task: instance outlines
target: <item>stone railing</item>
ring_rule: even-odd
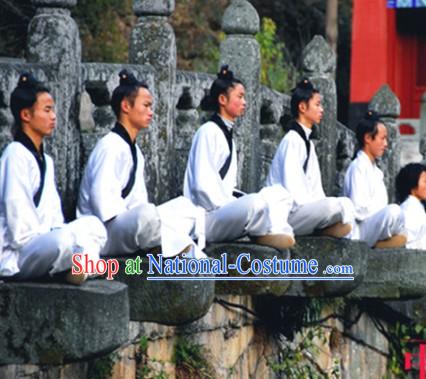
[[[278,303],[288,298],[323,297],[343,297],[355,303],[361,299],[404,300],[426,295],[426,252],[401,249],[385,252],[371,250],[362,243],[313,237],[299,238],[295,249],[282,252],[244,242],[208,246],[206,253],[214,258],[227,251],[231,260],[240,252],[248,252],[257,257],[316,258],[322,265],[353,264],[355,280],[346,282],[317,282],[307,279],[292,284],[288,281],[215,282],[210,281],[150,282],[143,276],[129,276],[121,272],[114,283],[102,280],[91,281],[78,288],[57,284],[29,283],[0,283],[0,377],[28,377],[32,371],[41,373],[38,377],[85,378],[94,357],[106,354],[121,346],[118,352],[121,370],[115,378],[135,378],[137,365],[141,365],[140,339],[146,336],[150,342],[149,355],[155,357],[167,355],[171,361],[172,342],[178,334],[190,335],[204,345],[207,338],[214,338],[219,370],[222,377],[267,377],[272,374],[265,357],[253,367],[249,357],[267,351],[279,355],[266,329],[258,328],[254,319],[243,317],[235,319],[229,311],[217,310],[223,298],[261,310],[266,298]],[[148,83],[155,102],[155,117],[151,126],[138,140],[146,158],[147,183],[151,199],[158,203],[181,193],[184,170],[193,132],[207,115],[199,106],[214,79],[212,75],[176,70],[176,46],[174,32],[167,19],[176,7],[174,0],[134,0],[134,13],[138,18],[129,43],[129,62],[121,64],[81,62],[81,44],[77,27],[69,11],[77,4],[77,0],[32,0],[38,10],[30,25],[26,60],[0,58],[0,147],[10,141],[11,114],[9,110],[9,98],[21,71],[29,70],[49,85],[57,103],[58,128],[53,139],[47,141],[47,150],[54,157],[58,185],[68,220],[73,217],[76,195],[83,166],[96,140],[110,129],[114,122],[114,116],[109,106],[112,91],[118,83],[118,73],[124,66]],[[289,115],[290,96],[260,85],[260,51],[254,35],[259,29],[259,16],[248,0],[232,0],[224,15],[222,27],[227,36],[221,45],[220,63],[227,63],[246,86],[248,111],[238,122],[236,134],[240,165],[239,178],[242,190],[253,191],[261,187],[277,145],[284,133],[284,124]],[[337,121],[337,104],[334,77],[336,58],[322,37],[316,36],[304,49],[302,57],[304,75],[308,76],[323,95],[325,112],[316,143],[321,166],[324,187],[328,195],[339,194],[344,173],[356,149],[353,132]],[[393,194],[393,179],[398,168],[399,134],[394,122],[400,111],[399,101],[385,85],[372,99],[371,108],[386,116],[385,122],[389,130],[391,149],[382,161],[391,199]],[[403,307],[390,303],[386,306],[408,315],[421,300],[414,300]],[[371,333],[370,328],[361,329],[366,339]],[[234,352],[227,357],[225,346]],[[347,362],[348,371],[356,364]],[[236,333],[240,345],[231,337]],[[131,368],[123,368],[129,360]],[[237,372],[233,376],[226,370]]]

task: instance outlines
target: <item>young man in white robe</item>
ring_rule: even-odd
[[[164,257],[171,257],[185,252],[189,257],[204,258],[204,210],[195,206],[186,198],[180,197],[157,206],[149,202],[144,176],[144,157],[136,141],[137,134],[149,126],[153,116],[153,98],[147,86],[126,70],[121,70],[120,75],[120,85],[113,91],[111,106],[117,118],[117,122],[111,132],[98,141],[89,158],[80,187],[78,206],[78,215],[95,215],[101,219],[108,231],[108,242],[101,254],[106,256],[131,254],[141,249],[150,249],[160,246]],[[195,244],[191,237],[198,238],[198,245]]]
[[[426,201],[426,166],[419,163],[410,163],[400,170],[396,178],[396,187],[397,197],[404,215],[405,227],[407,235],[407,239],[406,248],[426,250],[426,214],[424,205],[422,202]]]
[[[289,130],[282,140],[274,156],[266,182],[267,185],[280,184],[286,188],[294,198],[294,203],[288,219],[296,235],[308,235],[313,233],[340,238],[349,235],[354,221],[354,212],[352,204],[348,198],[340,197],[326,197],[323,189],[319,164],[314,145],[310,138],[313,126],[319,124],[323,115],[323,110],[320,93],[316,90],[308,79],[302,79],[293,91],[291,101],[291,113],[294,118],[289,125]]]
[[[404,246],[406,242],[403,213],[397,204],[388,204],[388,195],[383,178],[383,173],[376,164],[376,160],[383,155],[387,147],[387,128],[380,120],[376,112],[369,111],[366,115],[358,124],[356,130],[356,137],[360,148],[355,158],[347,169],[344,182],[344,194],[352,200],[355,209],[356,225],[352,233],[352,238],[364,241],[371,247],[384,248],[394,248]]]
[[[106,240],[106,230],[98,218],[90,216],[65,224],[61,208],[60,200],[55,184],[53,160],[43,151],[43,139],[52,135],[56,125],[56,118],[54,101],[48,90],[28,72],[20,76],[18,85],[12,93],[10,103],[15,122],[14,140],[5,148],[0,161],[0,277],[7,277],[19,280],[27,280],[60,273],[69,283],[80,284],[86,277],[85,272],[73,276],[70,270],[72,266],[72,254],[83,253],[96,262],[99,258],[99,251],[104,247]]]
[[[294,244],[293,232],[287,221],[287,217],[292,201],[291,196],[280,185],[264,189],[258,193],[246,194],[235,190],[237,178],[237,156],[235,142],[232,136],[235,120],[244,113],[246,103],[244,85],[228,70],[228,66],[223,66],[211,87],[209,95],[202,106],[216,111],[210,120],[201,126],[197,131],[193,139],[184,179],[184,195],[194,203],[206,209],[206,240],[210,242],[230,241],[248,235],[254,242],[282,249],[290,247]]]

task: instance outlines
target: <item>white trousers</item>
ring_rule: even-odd
[[[18,266],[20,271],[15,277],[20,280],[32,279],[44,276],[48,273],[53,274],[65,271],[71,269],[72,265],[72,255],[75,253],[82,253],[87,254],[89,258],[95,262],[99,259],[99,254],[106,242],[107,236],[105,228],[101,221],[96,216],[84,216],[78,219],[46,233],[34,238],[24,246],[22,248],[19,253]]]
[[[204,230],[205,214],[203,209],[192,204],[190,200],[181,196],[171,200],[157,207],[150,203],[139,205],[119,215],[106,223],[108,234],[108,243],[100,254],[106,256],[131,254],[140,249],[148,249],[161,245],[163,257],[171,257],[177,255],[188,246],[192,246],[191,256],[204,259],[205,255],[202,251],[205,244]],[[198,245],[196,245],[192,238],[198,239]]]
[[[208,242],[218,242],[229,241],[237,239],[247,235],[252,236],[259,236],[270,234],[284,233],[293,236],[293,231],[287,221],[288,216],[292,203],[292,197],[281,185],[275,185],[263,188],[260,192],[246,195],[239,198],[213,211],[208,212],[206,216],[206,238]]]
[[[359,239],[366,242],[371,247],[375,245],[378,241],[387,239],[397,234],[405,234],[404,217],[402,210],[397,204],[390,204],[366,219],[357,223],[356,228],[352,231],[351,238],[354,239]]]
[[[321,230],[338,222],[349,223],[354,227],[354,210],[353,205],[350,199],[345,197],[326,197],[326,198],[316,201],[297,206],[289,215],[289,223],[293,228],[296,235],[307,235],[311,234],[316,230]]]

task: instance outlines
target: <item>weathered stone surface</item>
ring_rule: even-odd
[[[402,299],[409,299],[426,295],[426,251],[407,249],[402,248],[400,249],[371,249],[365,251],[368,259],[367,270],[364,276],[364,280],[357,289],[347,296],[359,298]]]
[[[23,363],[52,364],[62,364],[66,362],[85,359],[94,355],[110,352],[125,342],[128,337],[129,310],[128,306],[127,287],[121,283],[95,280],[86,283],[79,287],[62,284],[14,283],[0,283],[0,364]]]
[[[357,147],[356,137],[354,132],[340,122],[337,122],[337,136],[336,159],[336,186],[333,192],[334,196],[340,196],[343,192],[344,179],[346,171],[352,160],[355,154]]]
[[[382,116],[396,118],[400,116],[401,110],[401,106],[399,100],[396,95],[392,91],[388,84],[384,84],[376,93],[371,100],[369,104],[369,109],[377,112]]]
[[[311,41],[305,47],[302,52],[302,67],[304,72],[308,75],[314,74],[316,76],[322,75],[327,77],[331,74],[333,77],[336,67],[336,58],[335,54],[329,45],[323,37],[319,35],[315,35]]]
[[[222,24],[222,28],[225,33],[230,34],[250,34],[255,35],[260,29],[260,23],[259,16],[255,8],[246,0],[232,0],[231,4],[226,10],[223,17]]]
[[[303,74],[311,80],[314,86],[320,93],[322,97],[322,103],[324,110],[324,115],[320,124],[317,128],[316,133],[318,140],[314,140],[320,164],[322,183],[325,193],[329,196],[333,194],[336,180],[336,156],[337,134],[336,126],[337,120],[337,93],[334,79],[335,63],[335,54],[322,36],[314,36],[313,40],[303,49],[302,56]]]
[[[159,15],[168,16],[172,14],[175,8],[175,0],[133,0],[133,9],[134,13],[138,16],[147,15]]]
[[[206,254],[210,257],[220,259],[222,254],[226,253],[228,264],[234,264],[240,254],[250,254],[245,258],[241,258],[241,268],[244,270],[250,270],[250,262],[257,258],[261,260],[277,258],[285,260],[290,258],[290,254],[288,250],[280,251],[276,249],[247,242],[231,242],[229,243],[224,243],[210,244],[206,249]],[[283,295],[288,289],[291,282],[275,280],[273,275],[270,276],[271,280],[262,280],[256,281],[249,279],[257,275],[250,273],[246,275],[238,273],[238,270],[229,270],[228,276],[234,277],[249,278],[247,281],[229,281],[224,277],[225,281],[216,281],[216,293],[221,294],[237,294],[248,295],[271,294],[278,296]]]
[[[126,275],[125,270],[126,265],[125,262],[127,258],[122,257],[118,258],[120,264],[120,270],[115,279],[128,284],[130,311],[130,319],[134,321],[149,321],[167,325],[177,325],[193,321],[201,317],[207,313],[213,301],[214,295],[214,281],[208,281],[199,280],[189,281],[159,281],[147,280],[148,262],[148,258],[142,256],[142,262],[141,266],[143,273],[140,275]]]
[[[174,188],[174,197],[182,194],[184,175],[188,156],[194,134],[197,128],[205,121],[206,115],[200,108],[200,103],[209,91],[211,84],[214,79],[213,75],[182,71],[178,71],[176,78],[176,91],[174,99],[176,108],[174,126],[174,149],[176,154],[175,169],[175,182],[171,183],[170,187]]]
[[[354,281],[339,281],[335,280],[327,281],[311,281],[307,280],[299,281],[295,281],[285,296],[315,297],[326,296],[341,296],[346,294],[353,290],[360,285],[365,278],[365,273],[367,269],[367,252],[370,250],[365,243],[358,241],[352,241],[345,239],[336,239],[328,237],[298,237],[295,247],[291,249],[291,253],[292,259],[316,259],[318,262],[318,272],[315,276],[354,276]],[[324,271],[328,265],[334,266],[337,265],[352,265],[353,273],[348,273],[339,275],[327,274]],[[308,278],[310,275],[302,275]]]
[[[253,192],[258,190],[264,184],[260,182],[261,159],[258,159],[260,152],[260,136],[259,132],[261,99],[259,95],[260,87],[260,53],[259,44],[253,36],[238,34],[228,34],[226,39],[221,42],[220,49],[221,53],[220,64],[228,64],[235,76],[243,82],[246,90],[246,102],[250,105],[247,109],[243,117],[239,118],[235,129],[236,140],[236,144],[238,151],[239,167],[238,178],[239,187],[248,192]],[[232,7],[234,3],[229,6]]]
[[[141,16],[132,31],[129,49],[129,62],[136,64],[148,64],[154,69],[158,96],[156,100],[155,111],[157,123],[155,128],[151,128],[151,133],[155,137],[157,144],[156,148],[151,147],[152,154],[156,156],[158,177],[150,178],[155,184],[152,188],[151,194],[153,199],[158,202],[163,202],[171,198],[174,193],[173,185],[163,185],[164,183],[171,184],[175,182],[175,153],[173,148],[174,130],[173,126],[175,107],[174,99],[176,75],[176,44],[174,32],[166,17],[154,16]]]
[[[380,116],[387,129],[388,135],[388,147],[378,164],[384,173],[384,180],[388,191],[389,201],[391,202],[395,201],[395,178],[400,169],[401,157],[401,146],[399,129],[396,122],[396,118],[398,118],[400,113],[400,102],[388,85],[383,85],[373,97],[369,104],[368,108],[379,113]]]
[[[81,60],[81,45],[78,28],[75,22],[71,17],[69,9],[52,8],[46,7],[44,5],[69,7],[73,5],[71,1],[50,1],[44,0],[39,6],[35,15],[31,21],[28,28],[27,58],[29,62],[39,62],[49,64],[55,76],[55,80],[48,83],[52,92],[56,105],[60,110],[57,114],[57,128],[54,139],[48,140],[49,151],[53,156],[55,163],[56,177],[58,189],[61,194],[64,211],[67,218],[72,218],[74,213],[74,206],[78,190],[80,177],[79,162],[79,135],[77,126],[78,110],[76,99],[81,90],[80,64]]]

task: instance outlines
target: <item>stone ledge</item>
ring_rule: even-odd
[[[426,251],[400,248],[399,249],[367,250],[367,269],[364,280],[358,288],[350,294],[350,297],[357,298],[374,298],[394,300],[401,299],[411,299],[426,295]]]
[[[342,296],[348,294],[360,285],[364,279],[365,273],[367,270],[367,260],[366,251],[370,250],[365,243],[358,241],[353,241],[345,239],[337,239],[329,237],[310,237],[298,237],[296,245],[291,250],[291,257],[294,259],[298,258],[307,260],[314,259],[318,260],[318,274],[313,276],[333,276],[331,275],[324,275],[323,272],[328,265],[352,265],[353,269],[353,275],[344,275],[347,276],[354,276],[354,281],[314,281],[310,280],[298,281],[294,281],[286,296],[312,297],[329,296]]]
[[[128,338],[129,309],[128,304],[127,289],[124,284],[116,282],[109,282],[105,280],[91,280],[78,287],[70,285],[53,283],[34,283],[30,282],[18,283],[0,283],[0,365],[9,364],[51,364],[56,365],[89,358],[96,355],[108,353],[126,342]]]
[[[207,245],[206,254],[210,257],[220,259],[222,252],[227,254],[228,264],[234,263],[238,255],[242,253],[249,253],[251,261],[256,258],[265,259],[276,257],[280,259],[290,259],[290,254],[289,250],[285,250],[281,251],[273,248],[242,241],[242,242],[219,243]],[[216,293],[221,294],[256,295],[262,295],[269,294],[277,296],[283,295],[288,289],[291,283],[288,281],[282,281],[274,280],[272,275],[270,281],[255,281],[251,280],[243,281],[216,281]],[[229,270],[229,276],[245,277],[245,275],[240,274],[235,270]],[[244,265],[243,269],[247,269],[249,265]],[[253,277],[253,275],[247,275],[247,277]]]
[[[215,283],[212,281],[193,280],[195,281],[148,281],[146,273],[148,269],[147,257],[142,256],[141,270],[144,272],[140,275],[127,275],[124,270],[125,268],[125,261],[129,258],[135,258],[136,255],[116,257],[120,264],[120,269],[115,279],[128,284],[130,311],[130,319],[133,321],[145,321],[154,322],[167,325],[178,325],[191,322],[205,315],[213,302],[215,290]]]

